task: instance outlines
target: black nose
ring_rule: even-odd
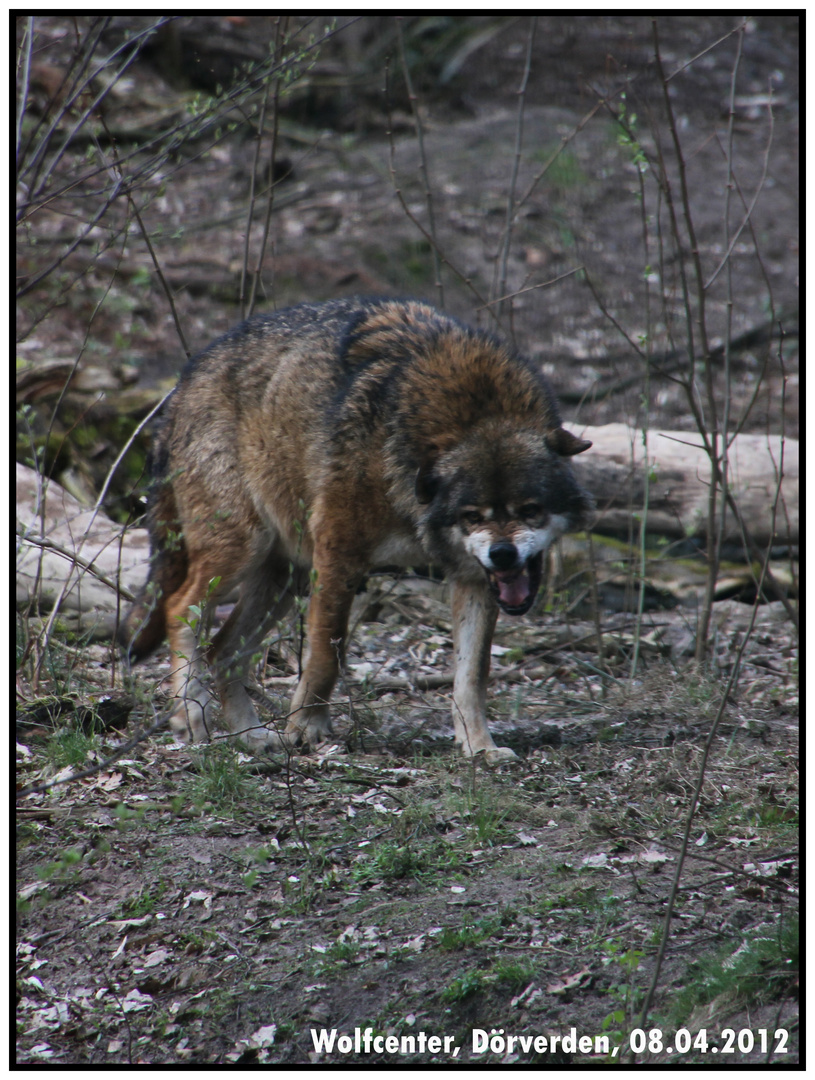
[[[512,569],[517,565],[519,556],[516,546],[509,542],[504,541],[493,544],[489,549],[489,556],[494,568],[500,571],[506,571]]]

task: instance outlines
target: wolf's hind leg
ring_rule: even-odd
[[[363,576],[365,567],[353,556],[338,557],[336,548],[326,549],[319,539],[315,546],[314,563],[317,583],[311,594],[309,606],[307,654],[301,679],[291,702],[290,713],[284,735],[288,745],[313,748],[329,739],[332,733],[329,704],[341,665],[344,661],[349,616],[357,585]]]
[[[214,698],[206,683],[204,660],[198,639],[200,635],[190,613],[190,606],[203,604],[211,580],[218,576],[217,569],[202,560],[192,565],[182,586],[166,600],[166,616],[172,668],[171,679],[175,705],[170,720],[170,727],[176,737],[185,742],[205,741],[209,737],[215,708]]]
[[[281,736],[269,726],[262,723],[246,689],[246,677],[252,657],[275,622],[283,617],[291,606],[299,585],[296,571],[290,572],[287,563],[271,559],[244,575],[239,601],[215,638],[209,654],[226,723],[232,733],[238,735],[251,749],[279,749],[283,747]]]

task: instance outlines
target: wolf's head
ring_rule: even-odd
[[[472,580],[486,575],[502,610],[509,615],[523,615],[532,605],[541,581],[544,554],[563,532],[579,530],[589,523],[593,506],[591,495],[578,485],[567,459],[592,445],[560,427],[544,435],[532,430],[513,431],[506,422],[494,419],[474,429],[465,440],[438,456],[431,456],[419,470],[416,480],[416,497],[424,509],[420,529],[425,546],[451,577]]]

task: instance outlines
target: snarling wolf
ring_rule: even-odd
[[[189,363],[168,403],[152,454],[153,486],[148,515],[152,554],[150,578],[122,625],[120,642],[138,660],[169,636],[175,703],[170,725],[180,738],[203,740],[212,728],[213,702],[203,677],[203,660],[209,661],[228,728],[251,746],[313,748],[330,737],[329,701],[343,660],[351,601],[367,572],[377,567],[438,565],[450,579],[455,666],[452,711],[456,743],[467,757],[483,752],[491,763],[515,758],[511,749],[496,747],[486,722],[486,691],[492,635],[499,609],[512,616],[529,611],[539,587],[545,553],[557,536],[588,524],[593,501],[575,480],[568,459],[592,445],[563,429],[553,391],[540,372],[506,343],[416,301],[374,299],[305,304],[251,319],[216,341]],[[309,581],[311,585],[304,666],[282,733],[261,722],[244,684],[250,659],[266,633]],[[240,599],[210,645],[199,649],[192,614],[237,587]]]

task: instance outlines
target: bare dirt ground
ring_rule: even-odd
[[[754,609],[731,598],[716,604],[708,663],[690,660],[701,589],[689,563],[671,564],[672,590],[644,614],[641,665],[630,678],[635,613],[609,589],[597,614],[585,594],[587,542],[574,540],[560,557],[562,572],[535,616],[498,622],[490,709],[495,737],[524,756],[522,765],[490,772],[453,756],[449,720],[450,627],[442,584],[423,578],[372,578],[359,603],[346,680],[336,693],[337,745],[319,756],[257,761],[226,744],[181,749],[160,731],[105,766],[118,746],[161,713],[169,664],[161,653],[127,679],[109,644],[55,640],[36,686],[29,677],[25,621],[18,684],[18,787],[90,773],[24,797],[18,804],[17,1063],[70,1065],[534,1063],[790,1064],[800,1060],[797,969],[798,641],[781,602],[761,605],[710,752],[661,972],[642,1048],[627,1049],[655,968],[672,879],[706,741]],[[583,121],[624,75],[642,153],[677,170],[655,71],[649,19],[539,18],[526,97],[517,191],[531,191],[515,224],[504,287],[517,294],[502,325],[556,382],[568,424],[644,423],[642,363],[633,346],[647,330],[646,278],[677,286],[649,322],[654,355],[682,365],[682,308],[676,265],[644,252],[636,153],[603,107]],[[426,199],[407,101],[395,94],[389,117],[376,94],[353,90],[283,103],[280,150],[289,170],[277,190],[260,307],[361,292],[408,293],[439,301],[431,249],[409,214],[427,227]],[[796,19],[752,19],[739,71],[733,150],[741,219],[757,190],[761,192],[728,263],[736,280],[731,377],[734,416],[753,402],[742,429],[797,437],[798,40]],[[430,67],[418,86],[438,243],[446,257],[443,304],[458,316],[485,325],[496,289],[530,20],[503,25],[445,81]],[[92,431],[69,466],[96,490],[118,448],[105,413],[170,386],[185,359],[148,255],[135,230],[119,249],[80,246],[61,270],[59,303],[47,281],[20,300],[21,360],[83,356],[83,365],[111,377],[108,402],[29,395],[46,423],[61,407],[79,410],[65,429]],[[235,323],[253,145],[241,129],[213,145],[204,139],[157,174],[145,214],[188,341],[196,349]],[[727,115],[735,44],[732,38],[687,66],[669,83],[684,148],[698,244],[709,275],[722,259]],[[146,124],[188,99],[147,55],[112,97],[107,124]],[[659,19],[663,60],[672,71],[729,33],[735,18]],[[272,641],[259,678],[270,715],[284,715],[302,639],[296,622]],[[693,432],[683,387],[655,374],[648,425]],[[66,217],[45,207],[34,221],[38,246],[20,242],[21,276],[35,273],[42,252],[65,240]],[[65,22],[44,21],[43,82],[68,45]],[[126,695],[126,731],[99,730],[106,695]],[[726,329],[726,272],[708,290],[717,344]],[[595,555],[610,574],[627,566],[617,540],[594,539]],[[367,1050],[335,1039],[367,1028],[396,1042]],[[138,498],[119,490],[106,505],[112,514],[138,506]],[[768,351],[765,334],[775,320],[789,336]],[[482,1046],[479,1032],[532,1040]],[[646,186],[646,208],[656,221],[666,208]],[[565,137],[567,146],[543,178],[536,175]]]

